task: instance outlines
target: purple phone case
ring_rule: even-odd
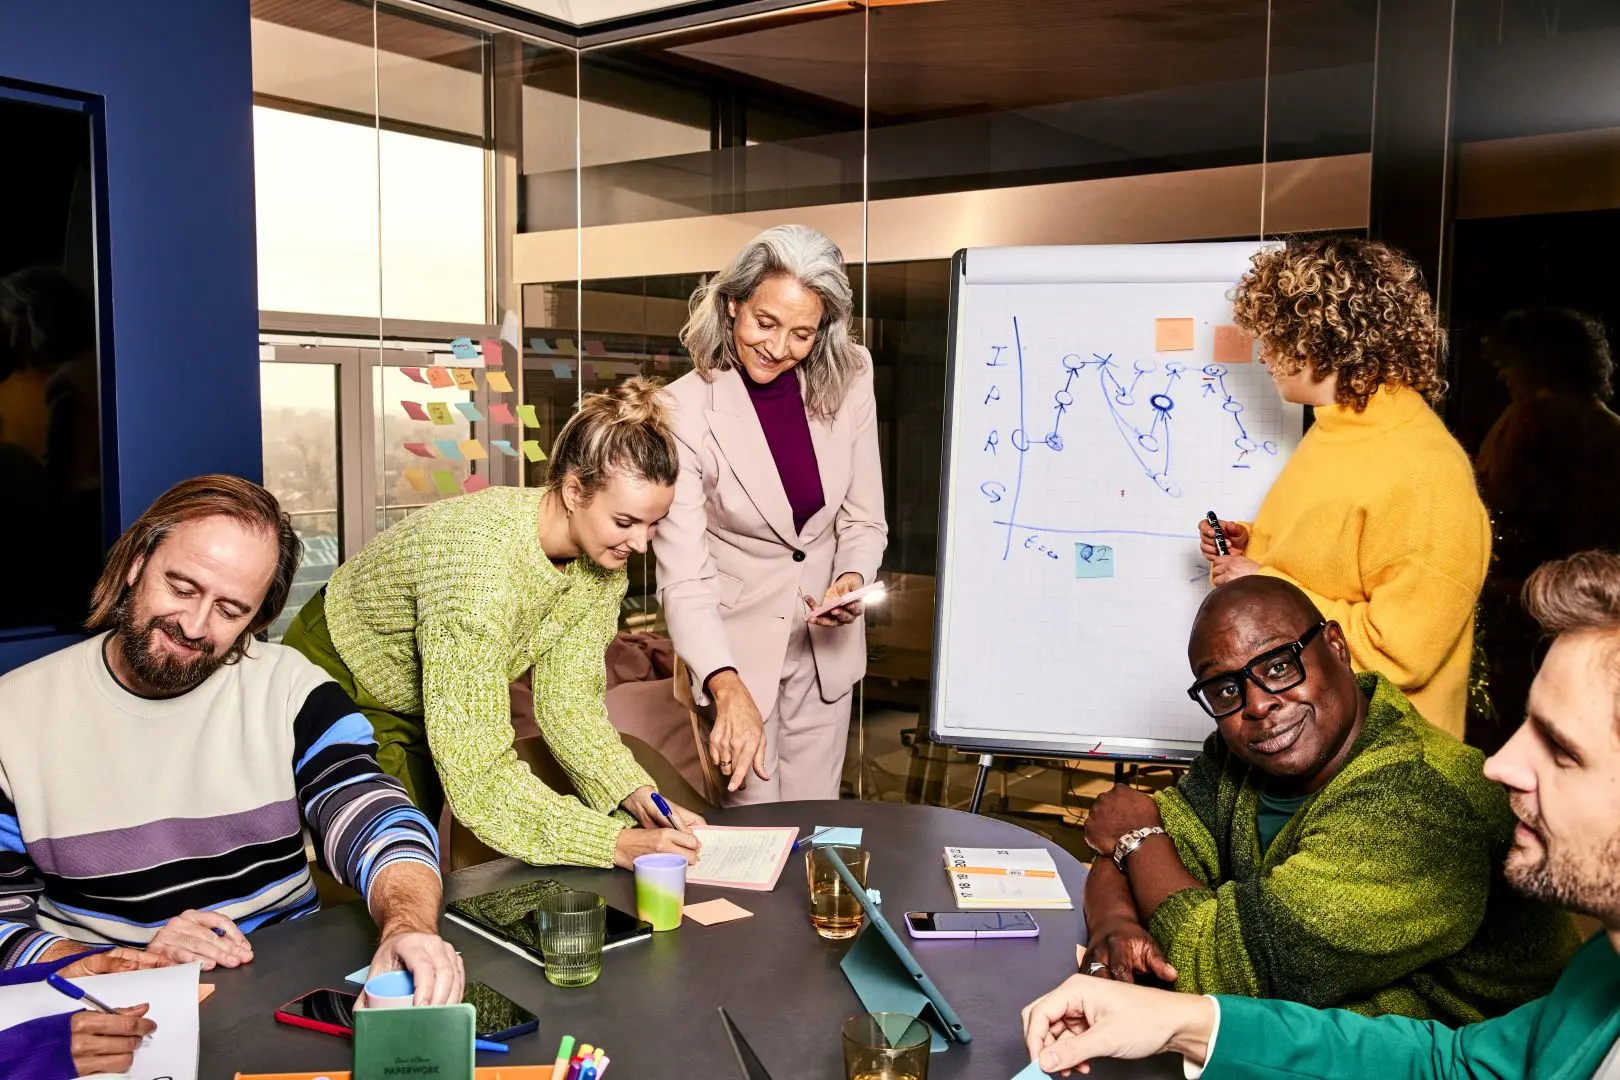
[[[905,912],[905,920],[909,936],[919,939],[974,939],[1031,938],[1039,936],[1039,924],[1028,930],[976,931],[917,931],[911,919],[912,915],[936,914],[925,912]]]

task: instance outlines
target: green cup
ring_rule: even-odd
[[[635,878],[638,918],[651,924],[654,931],[666,931],[676,929],[681,923],[688,862],[685,856],[668,853],[654,853],[637,857],[633,863]]]
[[[569,891],[548,898],[542,902],[536,913],[539,942],[545,967],[544,972],[547,982],[560,987],[576,987],[588,985],[599,977],[605,933],[606,905],[601,895],[579,891]]]

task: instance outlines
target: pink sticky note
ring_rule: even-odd
[[[1227,364],[1252,362],[1253,336],[1233,325],[1217,325],[1214,331],[1214,344],[1213,357],[1215,362]]]
[[[726,899],[717,899],[696,904],[688,905],[683,908],[683,915],[702,925],[712,925],[750,917],[753,913]]]
[[[474,474],[468,476],[463,482],[462,487],[463,491],[468,494],[474,493],[490,486],[488,479],[484,475]]]
[[[430,417],[421,404],[413,401],[402,401],[401,403],[407,415],[413,420],[428,421]]]
[[[426,385],[428,380],[423,376],[420,367],[402,367],[400,370],[412,381]]]
[[[423,443],[412,442],[408,442],[403,444],[406,450],[419,457],[428,458],[432,458],[437,456],[433,450]]]
[[[584,343],[585,352],[589,355],[598,356],[602,356],[606,355],[606,349],[604,343],[599,340],[586,340]]]
[[[503,402],[491,402],[488,411],[488,418],[491,423],[502,424],[514,424],[518,421],[512,413],[508,404]]]
[[[500,368],[503,364],[502,351],[500,341],[493,339],[486,339],[479,342],[485,366]]]

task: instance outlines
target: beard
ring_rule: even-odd
[[[1554,851],[1547,839],[1539,817],[1529,814],[1524,807],[1515,805],[1515,809],[1526,826],[1536,833],[1541,850],[1540,858],[1532,860],[1530,853],[1517,843],[1509,853],[1504,871],[1508,884],[1530,897],[1577,913],[1593,916],[1608,925],[1620,920],[1620,835],[1612,836],[1579,854]]]
[[[155,616],[142,621],[132,609],[133,605],[127,603],[118,611],[117,634],[121,656],[132,672],[147,686],[163,695],[178,695],[196,688],[221,667],[235,659],[240,652],[240,644],[235,645],[223,655],[215,655],[214,644],[204,639],[191,639],[185,635],[177,620],[172,617]],[[164,634],[176,642],[195,650],[198,654],[187,661],[154,652],[152,645],[157,634]]]

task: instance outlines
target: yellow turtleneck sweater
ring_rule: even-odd
[[[1402,386],[1375,392],[1363,413],[1341,406],[1317,408],[1314,423],[1268,493],[1251,527],[1246,555],[1261,564],[1263,573],[1287,580],[1305,590],[1322,614],[1344,628],[1356,670],[1380,672],[1408,696],[1425,720],[1459,737],[1463,734],[1473,636],[1473,612],[1486,575],[1490,548],[1490,524],[1466,453],[1418,392]]]

